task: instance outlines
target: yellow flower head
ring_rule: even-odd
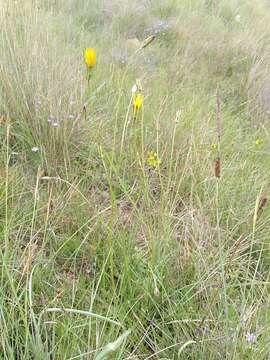
[[[136,93],[134,96],[133,103],[133,111],[135,115],[136,115],[139,110],[142,106],[144,100],[144,96],[140,93]]]
[[[211,146],[211,150],[214,151],[218,148],[216,147],[218,147],[216,143],[212,143]]]
[[[262,141],[261,139],[256,139],[255,144],[257,145],[261,145]]]
[[[158,157],[156,152],[152,151],[151,150],[148,154],[147,161],[146,161],[148,166],[151,168],[156,169],[158,169],[161,163],[161,161]]]
[[[90,69],[94,67],[96,63],[96,54],[94,48],[87,48],[86,47],[84,56],[85,58],[85,62],[88,69]]]

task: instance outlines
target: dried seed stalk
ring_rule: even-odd
[[[220,178],[221,174],[221,159],[220,152],[221,132],[221,101],[219,93],[219,88],[217,88],[216,99],[216,129],[217,135],[218,151],[218,155],[215,162],[215,176],[218,178]]]

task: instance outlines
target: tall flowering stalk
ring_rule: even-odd
[[[215,166],[215,176],[218,178],[220,178],[221,174],[221,160],[220,153],[221,133],[221,101],[219,93],[219,89],[217,87],[216,102],[216,123],[217,141],[218,155],[216,159]]]

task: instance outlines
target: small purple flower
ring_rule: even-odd
[[[36,110],[37,110],[41,107],[42,103],[40,99],[38,98],[36,98],[34,102]]]
[[[256,333],[253,333],[247,332],[246,337],[247,342],[250,344],[252,344],[256,341],[257,337]]]

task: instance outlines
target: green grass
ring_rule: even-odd
[[[16,3],[12,0],[0,0],[1,37],[0,44],[0,252],[0,359],[14,360],[131,359],[268,359],[270,355],[269,340],[270,321],[269,306],[269,192],[269,56],[270,13],[267,0],[177,0],[132,2],[128,0],[64,0],[27,0]],[[97,62],[88,85],[83,55],[85,47],[95,47]],[[131,88],[137,82],[142,84],[144,103],[134,120]],[[217,100],[221,101],[221,140],[217,138]],[[150,45],[138,51],[137,44],[153,34],[157,36]],[[148,159],[152,151],[162,163],[156,168]],[[221,159],[221,177],[215,177],[215,165],[218,155]]]

